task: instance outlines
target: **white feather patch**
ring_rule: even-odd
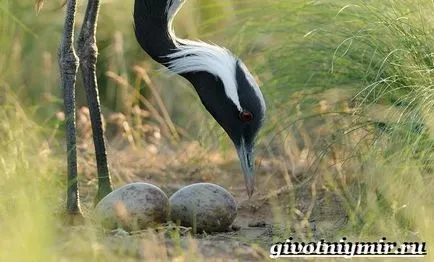
[[[256,80],[250,72],[245,64],[240,60],[239,61],[239,65],[244,72],[247,80],[253,88],[257,96],[261,102],[263,107],[264,109],[266,105],[265,105],[262,93],[260,90],[260,89]]]
[[[183,73],[205,71],[217,77],[222,81],[227,97],[237,106],[238,110],[242,111],[237,91],[236,68],[237,59],[233,56],[229,50],[216,45],[207,44],[207,43],[184,40],[180,40],[183,45],[178,45],[179,51],[178,51],[168,56],[171,60],[168,68],[175,73],[179,74]]]
[[[193,72],[205,71],[217,77],[222,81],[227,97],[235,104],[239,111],[242,111],[237,91],[236,68],[237,58],[234,57],[229,50],[219,46],[205,43],[181,39],[176,38],[172,26],[172,22],[174,17],[186,0],[168,0],[166,11],[168,22],[169,32],[176,42],[182,44],[177,44],[178,51],[167,56],[172,60],[168,66],[171,71],[178,74]]]
[[[185,0],[167,0],[166,12],[167,16],[167,20],[170,21],[171,21],[181,7]]]

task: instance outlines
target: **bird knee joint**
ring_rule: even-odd
[[[69,74],[75,74],[77,71],[79,64],[79,59],[73,49],[67,50],[69,49],[60,48],[59,50],[58,57],[59,65],[62,73]]]
[[[90,66],[95,65],[97,59],[98,51],[97,45],[94,43],[86,43],[88,44],[79,45],[78,50],[78,55],[80,59],[80,63],[86,65],[86,66]]]

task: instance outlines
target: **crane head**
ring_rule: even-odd
[[[253,194],[255,182],[254,169],[254,158],[253,151],[255,138],[263,124],[266,108],[262,93],[255,79],[241,60],[237,58],[226,49],[221,47],[200,42],[182,40],[178,46],[178,51],[169,55],[169,69],[183,76],[193,84],[204,106],[226,132],[234,144],[237,151],[243,172],[248,196]]]

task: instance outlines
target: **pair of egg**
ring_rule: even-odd
[[[183,226],[192,227],[195,232],[216,232],[228,230],[235,219],[237,214],[237,203],[233,196],[226,190],[218,185],[207,183],[198,183],[187,186],[180,189],[169,198],[161,189],[151,184],[138,182],[126,185],[115,190],[109,194],[96,205],[94,216],[103,226],[110,229],[121,228],[129,231],[134,230],[138,230],[164,223],[170,220]]]

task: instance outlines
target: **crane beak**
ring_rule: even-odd
[[[244,139],[242,139],[240,144],[237,148],[237,152],[239,157],[242,169],[244,174],[244,178],[246,186],[247,193],[249,197],[250,198],[253,194],[255,186],[254,160],[254,158],[252,150],[252,146],[248,145],[245,144]]]

